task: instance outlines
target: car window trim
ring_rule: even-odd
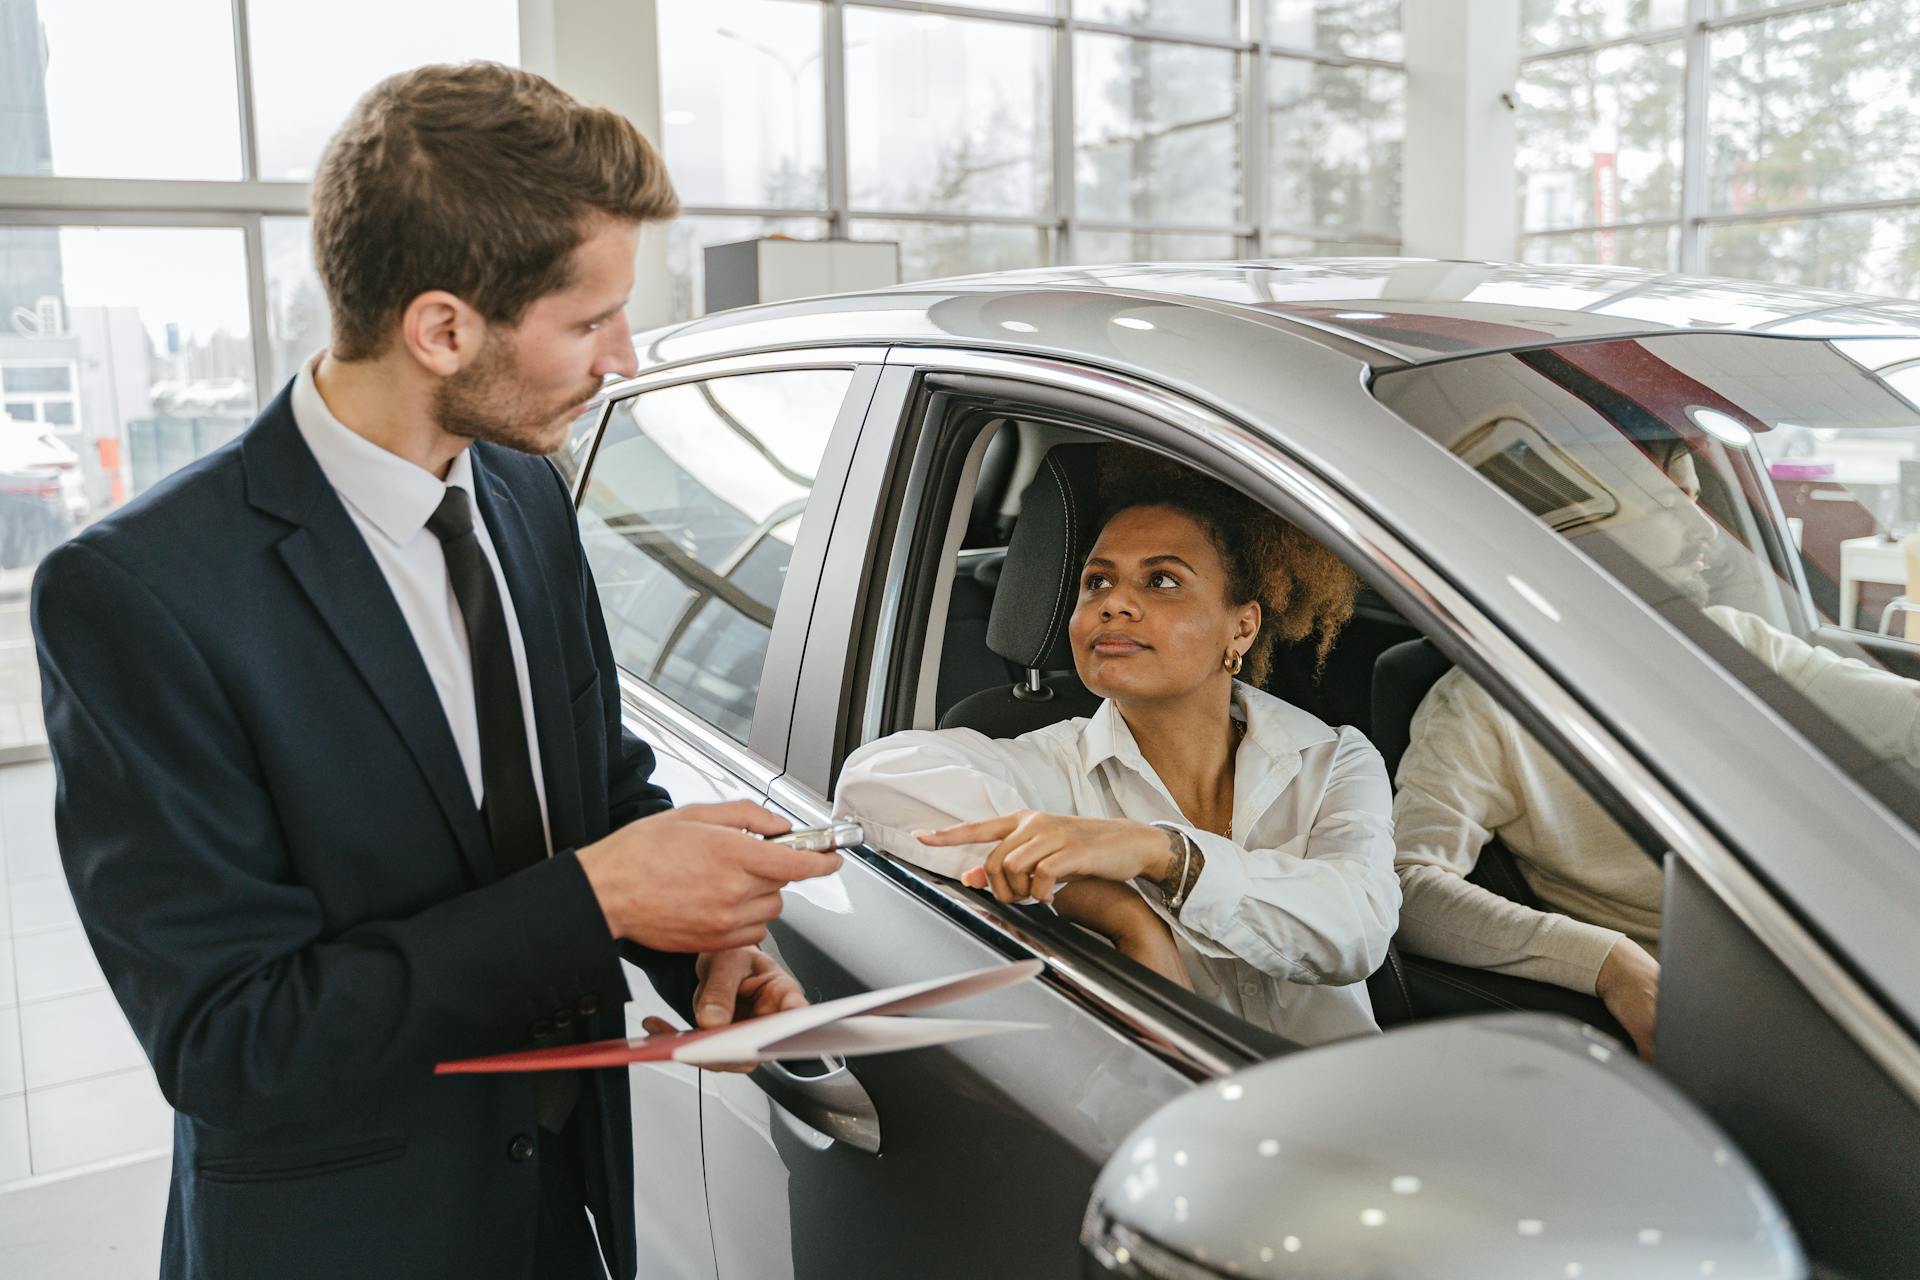
[[[1298,1048],[1248,1026],[1253,1035],[1242,1041],[1228,1036],[1224,1026],[1175,1014],[1161,997],[1130,991],[1122,976],[1078,946],[1068,946],[1006,904],[956,887],[925,871],[865,844],[841,851],[1011,958],[1039,958],[1047,966],[1039,978],[1124,1036],[1196,1082],[1221,1078],[1252,1064]],[[823,824],[831,818],[831,803],[785,774],[772,780],[769,798],[810,824]]]
[[[1136,378],[1053,359],[938,348],[896,350],[888,361],[911,359],[924,375],[978,375],[983,383],[996,377],[1134,411],[1150,440],[1191,459],[1196,442],[1242,470],[1235,472],[1262,498],[1319,540],[1348,548],[1374,570],[1376,587],[1398,611],[1491,690],[1505,690],[1507,703],[1556,755],[1578,765],[1626,804],[1639,825],[1680,856],[1825,1010],[1913,1100],[1920,1103],[1920,1048],[1907,1030],[1719,838],[1639,757],[1467,596],[1354,499],[1272,439],[1203,404]]]
[[[742,745],[719,728],[700,718],[630,672],[621,670],[619,687],[624,713],[641,720],[646,727],[657,729],[687,745],[697,748],[745,785],[764,797],[779,771],[778,767]]]

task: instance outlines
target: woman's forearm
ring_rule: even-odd
[[[1193,989],[1169,927],[1128,883],[1086,878],[1061,887],[1054,895],[1053,906],[1062,917],[1081,924],[1108,938],[1119,951],[1178,985]]]

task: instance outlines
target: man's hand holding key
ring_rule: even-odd
[[[839,853],[804,851],[766,842],[763,838],[790,831],[790,823],[749,801],[689,805],[640,819],[579,850],[577,856],[614,935],[660,951],[708,953],[757,944],[766,936],[766,925],[781,912],[780,889],[791,881],[832,874],[842,862]]]

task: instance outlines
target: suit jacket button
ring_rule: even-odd
[[[590,1017],[597,1013],[600,1005],[596,995],[587,994],[580,999],[577,1006],[579,1014],[583,1017]]]
[[[571,1025],[573,1018],[573,1010],[564,1007],[555,1011],[552,1021],[555,1027],[565,1029]]]
[[[530,1034],[536,1041],[546,1039],[552,1035],[553,1025],[543,1018],[533,1022],[530,1026]]]
[[[524,1134],[519,1134],[512,1139],[508,1152],[510,1159],[514,1162],[524,1162],[535,1154],[535,1143],[531,1136]]]

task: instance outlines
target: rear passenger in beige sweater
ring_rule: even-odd
[[[1491,696],[1456,668],[1437,681],[1414,716],[1409,747],[1397,771],[1394,811],[1396,864],[1403,896],[1397,940],[1411,953],[1598,994],[1645,1054],[1652,1050],[1663,870]],[[1716,605],[1703,611],[1773,672],[1845,726],[1874,754],[1920,766],[1920,685],[1786,634],[1751,613]],[[1633,549],[1676,582],[1697,575],[1701,554],[1716,532],[1692,504],[1700,488],[1691,455],[1664,460],[1667,478],[1684,499],[1659,516],[1613,527],[1615,538]],[[1528,887],[1549,910],[1534,910],[1466,881],[1488,840],[1497,835],[1513,853]]]
[[[1409,747],[1398,769],[1394,815],[1397,871],[1402,885],[1399,942],[1413,953],[1598,994],[1602,969],[1623,938],[1658,957],[1662,869],[1487,692],[1456,668],[1437,682],[1416,713]],[[1851,729],[1876,754],[1920,764],[1920,693],[1912,682],[1809,644],[1741,611],[1715,606],[1705,612],[1773,671]],[[1514,854],[1528,886],[1549,911],[1534,910],[1466,881],[1488,839],[1497,835]],[[1637,1041],[1651,1038],[1651,1011],[1640,1029],[1631,1008],[1613,1010]]]

